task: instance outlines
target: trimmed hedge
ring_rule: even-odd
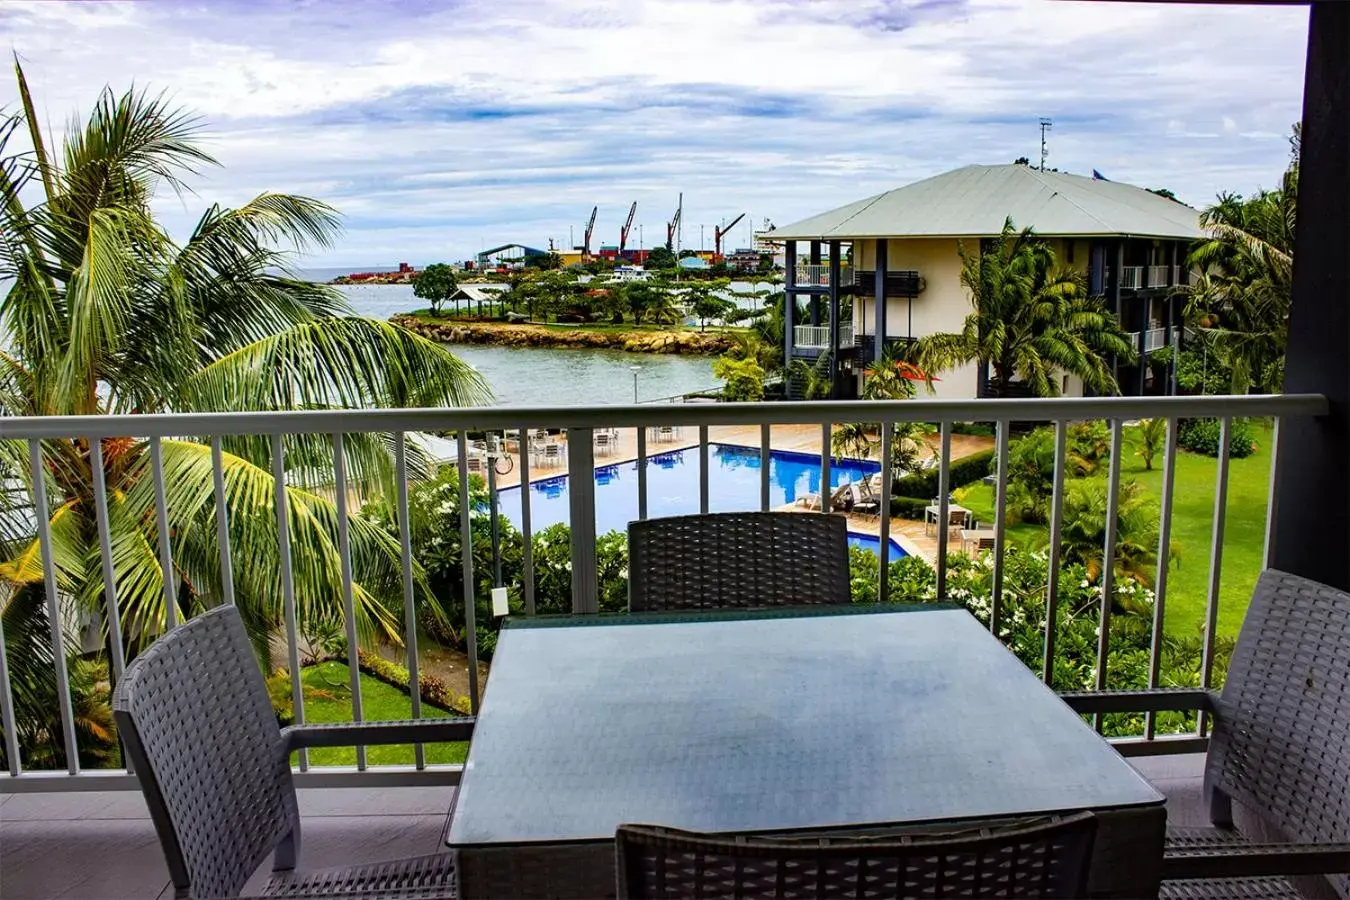
[[[926,499],[904,496],[892,496],[891,501],[891,515],[894,517],[913,520],[923,520],[926,508],[932,502],[931,498]]]
[[[410,692],[410,674],[407,668],[377,655],[358,650],[358,666],[361,672],[405,692]],[[423,701],[446,712],[468,715],[471,711],[467,697],[457,697],[442,680],[434,676],[419,675],[419,694]]]
[[[1216,458],[1219,454],[1221,427],[1219,421],[1214,418],[1182,419],[1178,435],[1178,444],[1186,450]],[[1244,458],[1251,455],[1255,448],[1252,429],[1247,419],[1233,419],[1231,425],[1229,436],[1229,450],[1231,458]]]
[[[949,468],[949,488],[954,489],[980,480],[990,473],[991,464],[995,456],[995,449],[975,453],[952,462]],[[893,491],[899,496],[910,498],[926,498],[925,505],[938,494],[940,470],[936,467],[923,472],[910,474],[896,480]]]

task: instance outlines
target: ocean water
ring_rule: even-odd
[[[712,357],[629,353],[615,350],[589,349],[522,348],[490,345],[455,344],[452,351],[479,371],[492,387],[497,405],[609,405],[635,402],[633,366],[638,366],[636,398],[643,402],[719,387],[719,382],[712,374]],[[344,285],[339,287],[356,313],[381,320],[426,305],[413,296],[411,285]]]

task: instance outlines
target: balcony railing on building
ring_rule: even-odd
[[[885,273],[884,296],[888,298],[911,298],[919,296],[923,289],[923,282],[918,270],[889,270]],[[865,298],[875,296],[875,270],[860,270],[855,273],[852,284],[854,294]]]
[[[820,264],[798,263],[794,271],[794,277],[793,286],[799,288],[830,288],[830,264]],[[840,286],[852,284],[854,279],[852,266],[841,265],[840,269],[839,282]]]
[[[794,326],[794,347],[809,349],[830,349],[830,328],[827,324],[823,326]],[[842,323],[839,327],[838,348],[854,346],[854,338],[853,325],[849,323]]]
[[[1160,350],[1169,345],[1168,336],[1169,329],[1171,333],[1171,344],[1176,345],[1179,341],[1181,328],[1177,327],[1170,328],[1162,327],[1148,329],[1143,332],[1129,332],[1130,341],[1136,346],[1140,346],[1142,335],[1142,352],[1149,353]]]

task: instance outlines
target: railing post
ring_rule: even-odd
[[[572,609],[574,613],[598,613],[598,603],[593,442],[593,428],[573,428],[568,430],[568,460],[572,578]]]

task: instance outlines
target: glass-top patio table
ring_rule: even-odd
[[[461,897],[613,895],[613,832],[621,823],[646,823],[711,832],[772,834],[805,830],[869,832],[923,824],[995,820],[1091,809],[1100,815],[1090,886],[1093,896],[1146,897],[1157,893],[1165,821],[1164,798],[965,610],[934,606],[816,607],[788,610],[510,619],[502,630],[447,836],[447,845],[459,854]]]

